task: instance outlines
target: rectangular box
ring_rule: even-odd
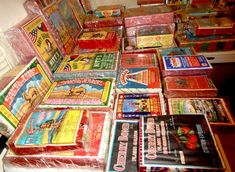
[[[218,126],[234,126],[235,124],[232,115],[229,110],[226,101],[222,98],[171,98],[173,99],[168,99],[168,109],[170,114],[199,114],[197,113],[205,114],[208,119],[210,123],[210,124]]]
[[[99,18],[115,17],[121,16],[121,15],[124,11],[124,6],[120,5],[105,5],[103,6],[99,6],[95,9],[94,13],[94,17],[95,16]]]
[[[211,79],[209,78],[205,75],[201,75],[195,76],[197,75],[193,76],[168,76],[163,79],[164,91],[164,96],[167,98],[178,98],[197,97],[216,97],[218,91]]]

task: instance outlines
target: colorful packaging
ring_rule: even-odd
[[[197,75],[193,76],[168,76],[163,79],[164,91],[164,96],[167,98],[180,98],[199,97],[216,97],[218,92],[218,91],[211,79],[209,78],[205,75]]]
[[[43,68],[39,63],[37,59],[34,58],[25,68],[21,70],[21,71],[0,93],[0,114],[1,122],[0,133],[5,136],[8,137],[11,135],[17,126],[21,118],[32,111],[39,104],[51,85],[51,82],[48,76],[45,72]]]
[[[94,12],[94,15],[99,18],[115,17],[121,16],[121,15],[124,11],[124,6],[120,5],[105,5],[103,6],[98,6]]]
[[[40,103],[39,108],[58,108],[77,107],[81,107],[86,108],[84,107],[94,108],[98,107],[107,109],[112,108],[113,104],[113,93],[114,79],[104,79],[80,78],[81,79],[68,80],[64,80],[56,82],[53,83],[49,90],[44,97],[41,104]]]
[[[145,5],[152,4],[162,4],[166,2],[163,0],[137,0],[137,4],[140,5],[144,5],[147,4]]]
[[[110,117],[112,115],[110,112],[96,111],[88,111],[90,116],[93,121],[92,123],[93,127],[90,133],[92,134],[90,138],[91,144],[91,149],[87,150],[81,149],[53,152],[44,152],[40,154],[28,155],[17,155],[10,150],[9,149],[3,160],[4,162],[4,169],[7,168],[11,169],[13,166],[20,170],[21,169],[35,169],[35,170],[43,168],[53,170],[53,169],[57,170],[59,169],[63,170],[63,168],[69,170],[88,170],[103,171],[105,167],[107,159],[106,155],[108,152],[108,147],[110,130],[110,126],[111,122]]]
[[[125,27],[132,27],[144,25],[166,24],[169,24],[174,22],[174,17],[173,10],[171,7],[164,5],[156,5],[154,6],[144,6],[140,8],[130,8],[126,10],[125,17],[124,16]]]
[[[89,16],[92,12],[91,4],[89,0],[79,0],[80,4],[81,4],[86,15]]]
[[[212,131],[208,122],[208,121],[204,115],[187,114],[189,115],[168,115],[153,117],[140,117],[139,128],[139,170],[140,172],[145,171],[177,171],[210,170],[219,170],[223,171],[225,168],[224,163],[219,150]]]
[[[118,77],[117,78],[117,83],[115,88],[117,93],[153,93],[160,92],[162,91],[161,84],[159,69],[156,67],[149,68],[151,67],[147,68],[120,68]]]
[[[119,58],[119,53],[87,53],[85,54],[69,55],[64,58],[57,70],[53,75],[55,80],[66,80],[80,78],[99,78],[106,77],[116,78]]]
[[[151,93],[139,94],[135,93],[137,94],[118,94],[116,100],[115,113],[116,119],[139,119],[140,116],[151,116],[166,115],[165,111],[163,95],[160,93]]]
[[[111,48],[113,47],[115,43],[117,38],[116,33],[117,32],[100,31],[96,31],[98,32],[84,32],[78,37],[77,41],[79,48],[91,49],[102,48]]]
[[[210,124],[214,125],[225,126],[234,126],[235,124],[231,114],[228,108],[228,106],[226,102],[223,98],[171,98],[173,99],[168,99],[168,109],[170,114],[197,114],[201,113],[202,114],[206,114],[207,119],[209,120]]]
[[[112,136],[110,146],[108,159],[108,163],[106,169],[107,172],[121,171],[130,172],[138,171],[138,157],[137,159],[138,153],[138,121],[117,120],[115,120],[114,123],[112,132]]]
[[[84,12],[82,7],[78,0],[69,0],[69,2],[70,8],[71,8],[74,15],[81,28],[83,28],[84,23],[86,18],[86,16],[85,12]]]

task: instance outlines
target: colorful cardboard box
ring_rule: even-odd
[[[115,17],[121,16],[121,15],[124,11],[124,6],[120,5],[105,5],[103,6],[99,6],[95,9],[94,14],[96,17],[100,18]]]

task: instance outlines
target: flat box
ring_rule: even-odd
[[[78,107],[87,108],[95,108],[99,107],[100,109],[105,108],[103,109],[108,109],[113,107],[113,96],[114,88],[113,90],[115,79],[107,78],[108,79],[100,78],[102,79],[95,78],[97,79],[91,78],[78,78],[80,79],[66,80],[58,81],[53,83],[50,88],[49,90],[44,97],[41,103],[38,107],[41,108],[45,108],[49,109],[54,108],[80,108]]]
[[[185,33],[176,33],[175,37],[176,43],[177,43],[179,47],[192,46],[195,50],[197,52],[204,52],[223,51],[227,51],[235,49],[235,36],[227,35],[217,35],[202,37],[196,37],[188,31],[183,32]]]
[[[164,5],[156,5],[154,6],[145,6],[138,8],[130,8],[126,10],[124,19],[125,25],[125,27],[131,27],[145,25],[164,24],[169,24],[174,22],[174,13],[172,8],[168,6]]]
[[[88,53],[84,54],[81,54],[67,55],[62,62],[55,73],[53,74],[54,78],[54,80],[66,80],[80,78],[97,78],[102,77],[106,78],[110,77],[112,78],[116,78],[119,59],[119,53]]]
[[[137,39],[136,37],[137,42],[137,46],[138,48],[155,47],[171,46],[174,43],[173,32],[170,28],[169,26],[165,25],[166,26],[161,26],[143,27],[138,27],[137,30]]]
[[[3,159],[5,169],[7,167],[9,168],[13,166],[20,170],[21,168],[26,169],[37,170],[43,168],[50,168],[50,170],[54,169],[57,171],[62,168],[74,171],[74,169],[79,170],[84,170],[87,168],[90,170],[96,170],[103,171],[105,167],[107,160],[106,155],[108,152],[108,148],[110,131],[111,123],[110,116],[113,115],[109,112],[97,111],[89,111],[90,114],[95,122],[93,129],[91,138],[92,142],[92,150],[88,150],[86,151],[83,149],[72,150],[55,152],[50,152],[48,153],[44,152],[40,154],[30,155],[15,155],[12,151],[8,150],[8,151]]]
[[[209,121],[211,125],[220,126],[235,126],[235,123],[229,109],[228,104],[227,104],[225,99],[221,98],[171,98],[173,99],[168,99],[168,110],[170,114],[199,114],[197,113],[205,114]]]
[[[211,129],[208,121],[204,115],[200,114],[190,114],[186,115],[167,115],[151,117],[141,117],[139,124],[139,172],[148,171],[210,171],[224,171],[226,167],[225,167],[221,152],[218,145],[213,133]]]
[[[131,172],[138,171],[138,157],[137,159],[138,151],[138,121],[136,120],[132,121],[122,120],[115,120],[113,125],[112,134],[111,132],[112,137],[110,143],[109,153],[108,157],[108,161],[105,172],[109,172],[120,171]],[[122,159],[120,162],[120,158]]]
[[[89,113],[83,110],[33,110],[30,114],[23,116],[17,128],[8,141],[7,145],[15,154],[20,155],[27,155],[38,154],[44,152],[63,151],[77,149],[87,149],[84,147],[88,147],[89,143],[88,144],[91,133],[90,134],[91,127]]]
[[[145,5],[154,4],[161,4],[165,3],[164,0],[137,0],[137,4],[140,5],[144,5],[147,4]]]
[[[115,115],[116,119],[139,119],[140,116],[155,116],[164,115],[166,114],[165,109],[165,105],[162,93],[150,93],[140,94],[134,93],[136,94],[118,94],[116,98],[115,107]]]
[[[168,76],[187,75],[208,75],[212,72],[212,68],[213,69],[211,65],[208,61],[205,56],[201,55],[174,55],[172,56],[163,56],[162,59],[163,63],[162,76]]]
[[[234,32],[235,34],[235,23],[230,19],[225,17],[222,17],[218,18],[208,18],[196,19],[190,22],[189,26],[188,27],[189,31],[195,36],[204,36],[217,35],[221,35],[225,34],[232,35]]]
[[[167,98],[181,98],[200,97],[216,97],[218,92],[218,91],[211,79],[209,78],[205,75],[197,75],[193,76],[168,76],[163,79],[164,92],[164,96]]]
[[[111,48],[113,47],[115,43],[117,38],[116,33],[116,32],[98,31],[96,32],[84,32],[78,37],[77,42],[79,47],[82,48],[88,49],[105,48]]]
[[[115,87],[116,92],[119,93],[153,93],[160,92],[162,91],[161,84],[160,75],[158,67],[151,67],[147,68],[120,68],[118,77],[117,78],[117,83]]]
[[[101,18],[112,17],[116,17],[121,16],[121,15],[124,11],[124,6],[120,5],[105,5],[103,6],[99,6],[95,9],[94,14],[96,17]]]

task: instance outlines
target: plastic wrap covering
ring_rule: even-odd
[[[40,154],[30,155],[17,155],[13,153],[10,149],[5,156],[3,160],[5,168],[3,169],[9,169],[10,172],[12,166],[16,167],[19,171],[20,169],[24,170],[30,169],[34,171],[42,169],[45,169],[45,171],[64,169],[66,171],[74,170],[79,171],[79,170],[84,171],[88,171],[97,170],[103,171],[107,160],[106,156],[108,149],[111,119],[109,118],[113,115],[109,112],[97,111],[88,111],[90,116],[92,116],[93,122],[92,134],[90,139],[91,143],[91,150],[78,149],[65,151],[55,152],[50,152],[48,153],[44,152]]]
[[[115,27],[111,27],[97,28],[87,28],[82,31],[87,32],[91,31],[90,32],[92,31],[94,32],[103,31],[107,31],[108,33],[108,31],[112,32],[116,32],[117,36],[117,37],[122,38],[123,36],[124,29],[123,26],[117,26]]]
[[[174,98],[199,97],[216,97],[217,95],[218,90],[217,89],[210,78],[209,78],[205,75],[201,75],[195,76],[197,75],[193,76],[168,76],[163,79],[164,90],[164,94],[166,98]]]
[[[221,171],[225,170],[224,162],[221,156],[221,152],[219,149],[213,133],[207,120],[205,116],[201,114],[199,115],[191,114],[185,115],[168,115],[153,117],[141,117],[139,124],[139,172],[148,171],[184,171]]]
[[[93,28],[110,27],[123,26],[123,15],[122,15],[118,17],[112,17],[102,18],[98,18],[93,15],[89,15],[89,17],[88,15],[84,24],[84,28]]]
[[[68,27],[66,23],[59,12],[58,5],[55,3],[53,3],[44,8],[39,4],[35,1],[31,0],[29,0],[25,2],[24,5],[26,9],[29,14],[37,14],[43,16],[45,20],[48,25],[49,32],[51,33],[55,40],[59,48],[63,55],[71,53],[75,46],[75,43],[72,37],[69,32]]]
[[[198,37],[192,36],[194,35],[187,31],[183,32],[179,32],[175,34],[176,43],[177,43],[179,47],[189,46],[193,46],[196,52],[205,52],[222,51],[226,51],[235,49],[234,44],[235,40],[235,36],[227,35],[215,35],[202,37]]]
[[[117,35],[116,37],[116,32],[102,31],[98,31],[96,32],[84,32],[78,37],[77,41],[79,48],[93,49],[100,48],[110,48],[114,47],[115,41],[116,43]]]
[[[15,154],[20,155],[30,155],[49,152],[58,151],[73,150],[75,149],[90,150],[91,141],[90,140],[91,136],[92,126],[91,120],[88,112],[84,110],[35,110],[28,115],[23,116],[15,131],[9,139],[7,145]]]
[[[133,37],[137,36],[137,31],[141,29],[139,28],[145,28],[145,29],[150,31],[154,29],[155,28],[163,26],[162,27],[162,28],[166,27],[170,27],[169,28],[173,34],[175,30],[175,24],[173,23],[169,23],[171,24],[162,24],[146,25],[138,26],[130,27],[126,27],[125,29],[126,33],[125,31],[126,35],[125,36],[129,37]]]
[[[39,106],[41,108],[50,108],[73,107],[83,107],[94,108],[98,107],[102,109],[108,109],[113,107],[113,88],[115,79],[108,79],[110,78],[104,79],[80,78],[81,79],[67,80],[66,80],[55,82],[52,85]]]
[[[116,78],[119,59],[119,53],[89,53],[85,54],[69,55],[65,57],[58,69],[53,75],[54,76],[54,80],[66,80],[80,78],[106,78],[110,77],[112,78]]]
[[[99,18],[115,17],[119,17],[120,16],[124,13],[125,7],[121,5],[105,5],[103,6],[99,6],[95,9],[94,13],[94,17],[95,16]]]
[[[174,55],[172,56],[163,56],[162,59],[163,63],[162,74],[163,77],[166,76],[193,75],[209,75],[212,71],[213,68],[206,58],[202,55]]]
[[[165,24],[169,24],[174,22],[174,16],[173,11],[171,8],[171,7],[164,5],[159,5],[157,6],[146,6],[139,8],[130,8],[126,10],[124,21],[125,21],[125,27],[133,27],[143,25],[148,25]]]
[[[158,62],[155,53],[151,54],[152,53],[143,53],[139,54],[122,54],[121,57],[120,67],[125,68],[141,68],[156,67],[158,66]]]
[[[37,55],[39,60],[43,66],[43,67],[48,73],[50,75],[56,70],[63,58],[63,57],[54,39],[48,29],[47,24],[43,19],[42,17],[33,15],[24,19],[22,22],[15,26],[9,29],[6,33],[6,34],[15,50],[17,54],[23,58],[31,58],[36,56]]]
[[[235,21],[234,23],[231,19],[224,17],[220,17],[222,18],[209,18],[197,19],[190,21],[187,27],[188,30],[195,36],[204,36],[217,35],[221,35],[225,34],[232,35],[234,32],[235,34]]]
[[[112,132],[112,136],[111,140],[109,153],[108,162],[106,169],[106,171],[138,171],[138,152],[138,121],[119,120],[115,120],[114,123]]]
[[[42,67],[36,59],[33,59],[7,86],[7,87],[0,92],[0,114],[1,122],[0,133],[8,138],[12,134],[14,130],[17,126],[21,117],[31,112],[40,102],[46,93],[49,89],[51,82]]]
[[[165,105],[162,93],[147,93],[143,94],[118,94],[116,98],[115,107],[115,115],[116,119],[139,119],[140,116],[155,116],[164,115],[166,114],[165,109]]]
[[[117,83],[115,89],[117,93],[152,93],[161,92],[162,90],[161,86],[160,73],[158,67],[150,67],[148,68],[120,68],[119,71],[117,79]]]
[[[199,114],[197,113],[205,114],[210,123],[210,124],[218,126],[234,126],[235,124],[234,119],[233,121],[232,115],[229,109],[229,105],[225,99],[223,98],[171,98],[173,99],[168,99],[168,110],[170,114]]]

